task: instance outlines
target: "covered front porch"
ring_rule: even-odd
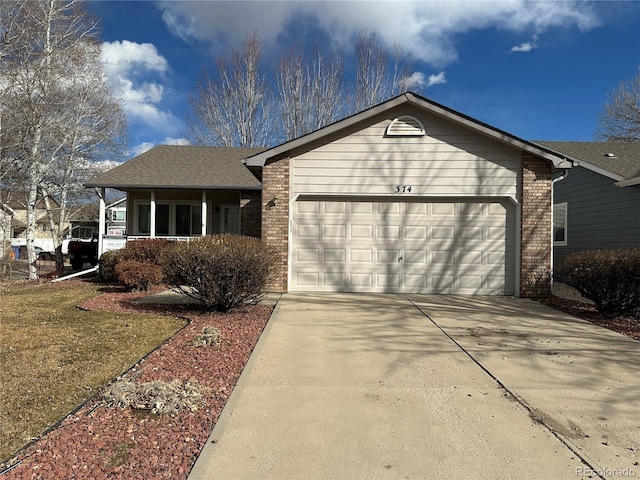
[[[98,256],[108,250],[121,248],[130,240],[145,238],[164,238],[176,240],[187,240],[196,237],[222,233],[261,237],[261,183],[258,177],[243,164],[243,159],[263,150],[255,148],[226,147],[176,146],[163,145],[154,148],[100,175],[84,185],[95,188],[100,198],[100,216],[98,240]],[[126,193],[126,232],[122,233],[122,228],[107,230],[105,192],[109,187]]]
[[[126,190],[126,235],[113,235],[106,227],[106,214],[99,215],[102,220],[99,230],[99,254],[111,249],[120,248],[129,240],[148,238],[164,238],[180,241],[187,241],[194,237],[216,234],[235,234],[260,238],[260,208],[261,194],[260,190],[204,190],[146,189]],[[107,212],[103,194],[100,203],[101,211]]]

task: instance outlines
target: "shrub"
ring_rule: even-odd
[[[196,380],[192,380],[183,382],[178,379],[168,382],[158,380],[139,384],[125,380],[120,380],[108,386],[102,394],[103,401],[109,406],[120,408],[130,407],[136,409],[147,410],[152,413],[176,415],[180,411],[185,409],[193,411],[205,404],[206,399],[205,395],[211,390],[207,387],[201,386]]]
[[[119,260],[120,256],[120,250],[111,250],[113,251],[108,251],[102,254],[99,259],[99,263],[98,278],[100,282],[110,283],[116,281],[115,274],[115,268]]]
[[[121,250],[121,260],[127,260],[139,262],[146,262],[159,265],[162,252],[175,242],[162,238],[152,238],[150,239],[140,239],[127,241],[125,248]]]
[[[176,243],[173,248],[165,250],[162,262],[167,283],[199,301],[207,309],[226,311],[244,304],[257,302],[263,293],[269,276],[276,260],[276,252],[260,240],[250,237],[227,235],[215,235],[207,237],[201,237],[185,243]]]
[[[115,267],[115,276],[119,283],[130,289],[137,290],[148,290],[150,285],[157,285],[162,283],[164,277],[161,267],[152,263],[127,260],[120,260]]]
[[[614,250],[596,250],[573,253],[565,257],[559,264],[556,270],[556,279],[575,288],[585,297],[595,302],[598,312],[616,316],[625,315],[640,316],[640,249],[616,249]]]

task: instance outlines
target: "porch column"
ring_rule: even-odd
[[[201,231],[201,235],[206,237],[207,233],[207,214],[206,191],[202,189],[202,202],[201,213],[202,211],[201,222],[202,226]]]
[[[155,194],[155,190],[153,189],[151,190],[150,207],[150,237],[155,239],[156,233],[156,211]]]
[[[99,211],[98,234],[98,251],[97,249],[98,259],[104,252],[104,243],[103,238],[106,232],[106,216],[105,193],[105,188],[100,188],[98,195],[99,195]]]

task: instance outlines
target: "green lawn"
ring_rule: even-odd
[[[60,284],[2,287],[0,300],[0,463],[28,442],[64,416],[116,376],[131,366],[181,328],[185,323],[176,318],[158,316],[122,314],[83,311],[76,308],[79,303],[98,294],[98,285],[76,282],[69,284]]]

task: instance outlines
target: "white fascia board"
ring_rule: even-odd
[[[553,153],[548,149],[518,138],[512,135],[473,120],[473,119],[460,115],[434,104],[425,101],[410,94],[406,94],[411,97],[412,101],[417,104],[430,111],[468,128],[490,137],[502,143],[512,146],[548,160],[552,162],[555,168],[566,169],[574,166],[578,162],[559,152]]]
[[[526,141],[457,113],[431,102],[422,99],[409,92],[395,98],[330,125],[246,159],[245,165],[249,167],[263,167],[268,159],[280,155],[311,142],[322,138],[357,123],[405,103],[409,103],[442,117],[492,138],[500,142],[528,152],[552,162],[555,168],[562,169],[571,168],[577,164],[577,160],[562,154]]]
[[[107,209],[112,208],[126,201],[126,197],[123,198],[118,200],[117,200],[110,204],[105,206]]]
[[[623,180],[616,183],[614,184],[617,186],[622,188],[631,186],[640,185],[640,176],[636,177],[634,177]]]

